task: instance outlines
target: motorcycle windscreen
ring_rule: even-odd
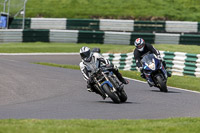
[[[86,62],[84,63],[86,66],[88,71],[89,70],[91,72],[95,72],[96,69],[99,68],[99,61],[96,61],[95,58],[92,58],[90,62]]]
[[[149,65],[152,64],[152,63],[154,56],[153,54],[147,54],[149,55],[145,55],[141,61],[142,61],[142,64],[146,64],[145,63]]]

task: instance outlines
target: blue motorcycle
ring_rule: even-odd
[[[163,65],[162,61],[158,60],[154,54],[149,54],[145,55],[141,61],[143,66],[142,65],[143,69],[143,72],[147,81],[150,84],[148,85],[154,86],[159,88],[161,92],[168,92],[167,85],[166,86],[168,75],[167,77],[167,72],[164,66]]]
[[[101,95],[103,99],[110,97],[114,103],[122,103],[127,101],[127,95],[124,89],[124,86],[121,84],[120,83],[117,78],[114,74],[110,69],[111,68],[104,66],[106,65],[101,65],[100,61],[98,59],[96,62],[90,63],[87,64],[87,70],[90,71],[91,75],[90,75],[94,82],[95,92],[96,92]]]

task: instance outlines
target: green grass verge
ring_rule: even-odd
[[[36,119],[22,120],[15,120],[11,119],[7,120],[0,120],[0,132],[5,133],[109,133],[113,132],[118,133],[169,133],[199,133],[200,129],[200,118],[169,118],[171,119],[151,120],[85,120],[81,119],[75,120],[40,120]]]
[[[17,43],[1,44],[0,47],[0,53],[28,53],[45,52],[55,53],[58,52],[65,52],[70,53],[74,52],[78,53],[79,52],[81,47],[83,46],[87,46],[91,48],[97,47],[101,48],[101,51],[104,52],[118,52],[120,48],[121,52],[127,52],[131,50],[132,50],[133,46],[116,45],[112,45],[94,44],[84,44],[66,43],[49,43],[37,42],[35,43]]]
[[[101,49],[102,53],[126,53],[131,52],[136,48],[132,45],[124,45],[98,44],[84,44],[64,43],[49,43],[37,42],[35,43],[15,43],[1,44],[0,47],[0,53],[27,53],[46,52],[54,53],[59,52],[65,52],[70,53],[74,52],[78,53],[81,47],[83,46],[87,46],[91,48],[98,47]],[[195,54],[199,54],[200,48],[200,46],[194,45],[182,45],[164,44],[154,44],[154,47],[158,49],[158,50],[174,52],[183,52]]]
[[[180,76],[172,75],[172,77],[169,77],[167,83],[168,86],[174,87],[181,88],[189,90],[198,91],[200,92],[200,87],[199,89],[200,84],[199,79],[200,81],[200,78],[195,77],[191,76]],[[136,71],[119,71],[121,72],[123,76],[128,77],[134,79],[140,80],[142,81],[146,81],[140,77],[140,73]]]
[[[52,63],[38,62],[33,64],[37,64],[50,66],[57,67],[65,68],[69,69],[80,70],[80,67],[76,65],[65,65]]]
[[[55,18],[59,17],[70,18],[112,18],[141,19],[139,20],[148,19],[160,19],[181,20],[196,21],[200,21],[200,14],[199,16],[200,8],[199,9],[200,2],[197,0],[140,0],[138,3],[138,0],[41,0],[28,0],[26,10],[26,17],[48,17]],[[19,1],[20,0],[11,0],[11,6],[10,10],[13,15],[23,7],[23,0]],[[0,4],[0,8],[3,9],[3,4]]]
[[[167,85],[169,86],[181,88],[190,90],[199,91],[200,91],[199,85],[200,87],[200,81],[199,83],[200,78],[189,76],[177,76],[173,75],[172,77],[168,78],[168,80]],[[140,73],[136,71],[124,71],[120,70],[120,72],[121,72],[123,76],[134,79],[145,81],[145,80],[140,77]],[[45,63],[39,62],[41,63],[36,63],[34,64],[46,65],[50,66],[66,68],[71,69],[80,70],[79,66],[73,65],[63,65],[51,63]]]

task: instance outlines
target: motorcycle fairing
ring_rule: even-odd
[[[167,73],[162,63],[163,62],[160,62],[156,57],[155,59],[155,55],[154,57],[153,54],[145,57],[144,57],[143,61],[142,59],[143,63],[144,73],[147,80],[150,84],[155,85],[155,84],[151,76],[152,72],[154,72],[160,69],[163,74],[164,74],[165,78],[167,78]],[[155,69],[153,69],[149,68],[150,63],[151,64],[154,63],[155,65]]]

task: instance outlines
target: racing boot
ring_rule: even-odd
[[[90,84],[87,84],[87,91],[92,92],[94,92]]]
[[[120,81],[121,82],[126,85],[129,84],[129,81],[122,77],[123,76],[119,77],[117,76]],[[120,73],[120,75],[121,75],[121,74]]]
[[[147,80],[148,85],[149,83],[149,87],[152,87],[154,85],[149,81]]]
[[[170,77],[171,77],[171,73],[167,71],[166,62],[164,61],[162,61],[164,67],[167,73],[167,76]]]
[[[154,85],[151,85],[148,81],[149,87],[152,87]]]
[[[126,85],[129,84],[129,81],[123,78],[123,80],[121,80],[122,83]]]
[[[143,72],[139,75],[143,78],[146,79],[145,74]]]
[[[167,71],[167,76],[170,77],[171,77],[171,73]]]

